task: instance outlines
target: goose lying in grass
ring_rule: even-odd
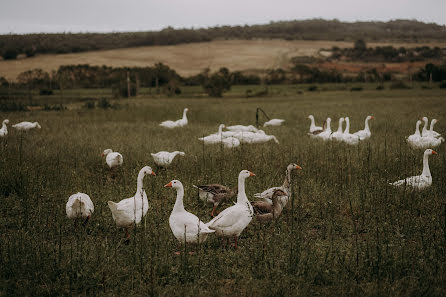
[[[332,118],[328,117],[324,124],[324,130],[317,130],[312,133],[308,133],[312,138],[319,139],[326,141],[330,139],[330,135],[332,134],[331,125],[331,119]]]
[[[253,132],[255,133],[259,131],[257,128],[251,125],[246,126],[240,125],[232,125],[234,126],[229,126],[225,128],[230,131],[241,132]]]
[[[365,122],[365,128],[354,133],[352,134],[358,136],[360,140],[365,140],[370,138],[371,137],[371,133],[368,122],[370,121],[368,120],[373,120],[374,118],[374,117],[369,115],[369,116],[366,117]]]
[[[224,138],[222,134],[223,131],[222,131],[225,126],[224,124],[220,124],[218,130],[218,132],[204,137],[198,138],[199,140],[204,142],[204,144],[216,144],[221,143],[223,138]]]
[[[174,206],[169,219],[169,224],[172,231],[175,237],[181,244],[188,243],[196,244],[198,243],[202,243],[206,240],[208,235],[216,231],[210,229],[195,215],[185,210],[183,202],[184,192],[184,188],[181,182],[177,180],[173,180],[163,187],[173,188],[177,191],[176,201]],[[177,251],[176,254],[180,254]]]
[[[291,195],[291,172],[294,170],[298,170],[296,169],[303,170],[301,169],[303,168],[296,164],[292,163],[287,166],[285,174],[285,179],[281,187],[273,187],[266,190],[261,193],[258,193],[254,194],[254,197],[262,200],[267,203],[267,204],[272,205],[272,198],[274,194],[277,190],[283,191],[286,195],[284,195],[280,196],[280,203],[282,207],[285,207],[288,202],[289,198]]]
[[[422,175],[408,177],[408,178],[391,183],[389,184],[396,187],[409,187],[415,190],[422,190],[432,185],[432,177],[430,171],[428,161],[428,156],[438,153],[431,149],[426,149],[423,155],[423,170],[421,174]]]
[[[331,140],[342,141],[343,137],[343,125],[344,119],[342,116],[339,120],[338,128],[337,131],[336,131],[330,135],[329,139]]]
[[[234,191],[227,187],[219,184],[209,184],[207,185],[198,185],[200,186],[193,185],[193,187],[197,188],[199,192],[199,196],[202,201],[208,203],[213,203],[213,208],[211,214],[212,217],[214,217],[214,214],[217,208],[221,203],[230,199],[235,195]]]
[[[430,129],[428,130],[428,134],[429,136],[437,138],[441,136],[441,134],[433,130],[434,125],[439,121],[437,119],[433,119],[431,120]]]
[[[253,216],[253,209],[245,193],[245,179],[251,176],[255,176],[255,174],[247,170],[242,170],[238,177],[238,187],[237,202],[232,206],[227,208],[206,224],[210,229],[215,230],[217,236],[225,238],[229,241],[229,237],[233,237],[235,241],[235,248],[237,248],[237,241],[238,237],[251,221]]]
[[[113,152],[112,149],[107,149],[103,151],[102,156],[103,158],[105,155],[106,159],[106,162],[110,169],[115,168],[113,167],[121,166],[123,163],[123,156],[118,152]]]
[[[346,125],[346,127],[343,134],[342,141],[348,144],[353,145],[358,145],[359,143],[359,136],[352,134],[349,132],[350,126],[349,117],[345,117]]]
[[[94,205],[92,201],[88,195],[83,193],[77,192],[79,193],[74,194],[70,196],[66,205],[66,214],[69,219],[74,219],[81,218],[85,220],[83,224],[85,225],[94,211]]]
[[[281,126],[282,124],[285,120],[283,119],[272,119],[264,123],[263,127],[272,126]]]
[[[318,126],[315,125],[315,120],[313,115],[309,115],[308,118],[311,122],[309,132],[312,133],[319,130],[322,131],[323,129],[322,127]]]
[[[38,122],[21,122],[19,123],[11,126],[14,128],[18,130],[19,131],[26,131],[37,128],[40,129],[42,128]]]
[[[426,136],[422,137],[420,131],[419,132],[419,127],[422,122],[419,119],[416,124],[416,128],[415,133],[407,137],[406,140],[411,148],[414,149],[423,149],[423,150],[431,147],[435,148],[439,146],[443,141],[444,143],[444,138],[442,137],[437,138],[433,137],[429,133],[425,133]],[[437,120],[433,119],[431,123],[433,122],[435,124]],[[432,123],[430,127],[433,127]]]
[[[241,142],[240,141],[240,140],[236,138],[231,136],[232,137],[227,137],[223,139],[222,138],[222,143],[225,148],[234,148],[239,146]]]
[[[151,175],[155,176],[155,174],[150,166],[144,166],[139,172],[137,179],[137,189],[135,195],[132,197],[124,199],[116,203],[112,201],[108,201],[108,205],[112,213],[113,219],[118,227],[125,228],[126,236],[128,241],[130,237],[128,230],[133,227],[134,224],[139,224],[148,211],[148,201],[147,196],[143,188],[143,180],[145,175]]]
[[[272,140],[277,143],[279,143],[278,139],[273,135],[268,135],[260,133],[248,132],[239,132],[235,134],[234,133],[233,137],[239,139],[241,143],[263,143]]]
[[[161,123],[160,122],[160,126],[172,129],[172,128],[183,127],[187,125],[188,124],[188,120],[186,114],[188,110],[188,108],[185,108],[183,112],[183,118],[175,121],[168,120]]]
[[[165,151],[161,151],[155,154],[153,153],[151,153],[151,155],[153,158],[156,165],[162,167],[167,167],[172,163],[174,159],[177,155],[184,156],[185,156],[185,153],[183,152],[178,151],[170,152]]]
[[[283,207],[281,203],[282,197],[287,197],[288,200],[288,195],[284,191],[277,189],[279,190],[275,190],[272,196],[272,204],[268,203],[264,201],[256,201],[251,203],[254,211],[256,220],[260,222],[265,223],[276,219],[282,214]]]
[[[9,120],[8,119],[4,119],[6,120],[3,120],[2,124],[2,128],[0,130],[0,137],[4,137],[7,136],[8,132],[7,128],[7,124],[9,124]]]

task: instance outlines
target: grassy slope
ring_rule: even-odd
[[[333,46],[344,47],[350,47],[353,43],[330,41],[296,41],[274,40],[230,40],[228,41],[215,41],[203,43],[195,43],[172,46],[156,46],[131,48],[56,55],[51,54],[9,61],[0,61],[0,76],[4,76],[9,80],[15,80],[21,72],[32,69],[41,68],[46,71],[56,70],[60,65],[77,64],[105,65],[118,67],[127,66],[150,66],[159,62],[165,63],[182,75],[186,76],[196,74],[208,67],[215,71],[221,67],[228,67],[231,71],[242,70],[275,68],[279,67],[286,68],[289,64],[289,59],[294,56],[309,56],[316,55],[321,48],[329,48]],[[407,47],[420,46],[420,44],[402,43],[395,43],[394,46],[403,46]],[[446,47],[446,43],[434,42],[425,45]],[[371,47],[392,43],[368,43]]]
[[[445,92],[438,90],[370,91],[356,92],[334,91],[268,98],[194,99],[131,99],[121,110],[70,110],[59,112],[0,113],[0,118],[9,118],[12,123],[24,120],[38,120],[43,128],[24,135],[22,162],[19,157],[20,138],[17,132],[11,131],[6,143],[1,143],[0,176],[0,199],[2,203],[0,219],[0,289],[3,295],[60,295],[64,294],[185,296],[234,295],[341,295],[384,295],[400,296],[417,295],[444,296],[446,289],[445,181],[446,163],[444,144],[430,160],[434,186],[422,193],[406,193],[388,188],[386,182],[421,172],[421,153],[412,153],[404,142],[404,136],[412,134],[416,119],[424,115],[441,119],[435,130],[445,133],[446,111]],[[295,199],[276,223],[268,226],[251,225],[242,233],[239,251],[221,249],[218,238],[210,238],[195,256],[180,257],[172,255],[177,246],[168,226],[168,217],[174,203],[175,193],[162,187],[172,179],[180,179],[186,187],[185,206],[207,222],[210,209],[198,203],[192,184],[220,181],[234,187],[240,169],[251,169],[257,176],[247,180],[247,196],[282,182],[284,168],[290,162],[295,162],[304,168],[294,179]],[[187,155],[177,160],[170,170],[156,170],[157,176],[144,178],[151,207],[145,221],[132,235],[134,239],[128,247],[122,243],[123,233],[115,227],[106,201],[131,197],[135,191],[137,171],[146,164],[153,165],[149,152],[182,149]],[[270,116],[286,119],[285,126],[265,130],[279,138],[280,144],[249,145],[233,151],[221,151],[220,146],[202,147],[197,137],[216,131],[218,124],[254,124],[256,107],[262,107]],[[362,129],[364,116],[372,113],[377,119],[371,123],[372,140],[358,147],[311,141],[307,136],[308,114],[314,114],[319,125],[324,117],[350,116],[353,131]],[[95,212],[87,228],[76,227],[65,216],[65,203],[69,196],[78,191],[89,193],[95,204]],[[108,179],[108,171],[99,153],[108,146],[124,154],[124,164],[115,181]],[[185,106],[190,108],[190,124],[182,130],[164,130],[157,125],[161,120],[178,118]]]

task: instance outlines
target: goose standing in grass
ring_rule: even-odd
[[[312,138],[321,139],[325,141],[329,140],[332,133],[331,126],[331,119],[332,118],[328,117],[324,125],[324,127],[325,127],[323,131],[317,130],[316,131],[312,133],[308,133]]]
[[[291,198],[291,172],[294,170],[298,170],[296,169],[303,170],[301,169],[303,168],[296,164],[292,163],[287,166],[285,174],[285,179],[281,187],[273,187],[266,190],[261,193],[258,193],[254,194],[254,197],[262,200],[268,204],[273,205],[272,198],[275,192],[279,190],[284,192],[287,195],[284,195],[280,196],[280,203],[282,207],[285,207],[288,202],[289,198],[290,196]]]
[[[259,131],[257,128],[251,125],[246,126],[240,125],[232,125],[234,126],[230,126],[226,127],[227,130],[237,132],[253,132],[255,133]]]
[[[79,193],[74,194],[70,196],[66,205],[66,214],[69,219],[74,219],[81,218],[85,220],[83,224],[85,225],[87,223],[94,211],[94,204],[90,198],[87,194],[78,192]]]
[[[282,124],[285,120],[283,119],[272,119],[264,123],[263,127],[272,126],[281,126]]]
[[[6,137],[8,133],[7,126],[8,123],[9,125],[9,121],[10,120],[6,119],[4,120],[3,120],[2,124],[2,128],[0,130],[0,137]]]
[[[238,187],[237,202],[232,206],[227,208],[206,224],[209,228],[216,231],[216,235],[225,238],[229,241],[229,237],[233,237],[235,241],[235,248],[237,248],[237,243],[238,237],[251,221],[253,216],[253,208],[246,195],[245,190],[245,179],[251,176],[255,176],[255,174],[247,170],[243,170],[239,173],[238,180]]]
[[[14,128],[18,130],[19,131],[26,131],[37,128],[40,129],[42,128],[38,122],[21,122],[19,123],[11,126]]]
[[[289,197],[284,191],[278,189],[274,191],[272,198],[272,205],[264,201],[256,201],[251,203],[254,211],[256,220],[260,222],[265,223],[276,219],[282,214],[283,207],[281,203],[282,197]]]
[[[406,140],[411,148],[416,149],[418,149],[422,147],[421,142],[420,142],[422,137],[421,136],[419,129],[420,126],[422,122],[423,121],[419,120],[416,123],[416,128],[415,133],[407,137]]]
[[[428,132],[427,128],[428,124],[428,118],[426,117],[422,117],[421,119],[424,123],[421,134],[422,137],[427,137],[429,133]]]
[[[368,120],[373,120],[374,118],[374,117],[369,115],[369,116],[366,117],[365,122],[365,128],[354,133],[353,134],[359,137],[360,140],[365,140],[370,138],[371,137],[371,133],[368,122],[370,121]]]
[[[416,190],[422,190],[432,185],[432,177],[430,171],[428,161],[428,156],[438,153],[431,149],[426,149],[423,155],[423,170],[421,174],[422,175],[412,176],[405,179],[396,181],[397,182],[390,183],[390,185],[398,187],[408,187],[412,188]]]
[[[185,210],[183,202],[184,192],[184,188],[181,182],[177,180],[173,180],[164,186],[164,187],[176,189],[177,195],[175,204],[169,218],[169,224],[172,231],[175,237],[180,243],[184,244],[185,242],[195,244],[199,243],[203,243],[207,238],[210,233],[214,233],[216,231],[210,229],[195,215]],[[180,252],[175,252],[178,254]]]
[[[222,131],[225,126],[224,124],[220,124],[218,130],[218,132],[204,137],[198,138],[199,140],[204,142],[204,144],[216,144],[221,143],[223,138]]]
[[[108,201],[108,205],[112,213],[113,219],[118,227],[125,228],[126,236],[128,242],[130,236],[128,230],[133,227],[134,224],[139,224],[148,211],[148,201],[146,193],[143,188],[143,180],[145,175],[156,175],[149,166],[144,166],[139,172],[137,179],[137,189],[135,195],[132,197],[124,199],[116,203],[112,201]]]
[[[350,126],[349,117],[345,117],[346,125],[346,127],[344,131],[342,141],[348,144],[353,145],[358,145],[359,143],[359,136],[352,134],[349,132]]]
[[[309,115],[308,118],[311,122],[309,132],[312,133],[319,130],[322,131],[323,129],[322,127],[318,126],[315,125],[315,120],[313,115]]]
[[[113,152],[113,150],[111,149],[107,149],[105,150],[104,150],[101,156],[104,157],[105,155],[106,159],[106,162],[110,169],[115,168],[113,167],[121,166],[123,163],[123,156],[118,152]]]
[[[441,134],[433,130],[434,125],[439,121],[437,119],[433,119],[431,120],[430,129],[428,131],[428,135],[431,137],[439,138],[441,135]]]
[[[199,196],[202,201],[208,203],[213,203],[213,208],[211,214],[212,217],[214,217],[216,209],[221,203],[230,199],[235,195],[234,191],[227,187],[219,184],[210,184],[206,185],[198,185],[200,186],[193,185],[193,187],[197,188],[199,192]]]
[[[183,152],[178,151],[170,152],[165,151],[161,151],[155,154],[153,153],[151,153],[152,158],[153,157],[155,164],[161,167],[167,167],[172,163],[174,159],[177,155],[184,156],[185,156],[185,153]]]
[[[342,117],[339,119],[338,130],[331,134],[329,139],[331,140],[342,141],[343,135],[343,126],[344,118]]]
[[[188,110],[188,108],[185,108],[183,111],[183,118],[175,121],[168,120],[161,123],[160,122],[160,126],[167,128],[172,128],[183,127],[187,125],[188,123],[187,115],[186,114]]]

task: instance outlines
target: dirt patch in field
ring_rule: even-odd
[[[290,58],[296,56],[312,56],[319,55],[320,48],[329,49],[334,46],[342,48],[352,47],[352,42],[320,41],[297,41],[275,40],[220,40],[211,42],[183,44],[172,46],[151,46],[79,53],[39,55],[31,58],[21,58],[17,60],[0,61],[0,76],[4,76],[9,80],[15,80],[21,72],[32,69],[40,68],[48,72],[58,69],[60,65],[77,64],[104,65],[118,67],[131,66],[151,66],[158,62],[162,62],[175,70],[181,75],[187,76],[196,74],[208,67],[213,71],[225,66],[232,71],[241,70],[255,70],[271,68],[288,68]],[[388,45],[410,47],[420,46],[423,44],[397,43],[368,43],[370,47]],[[446,47],[446,43],[431,43],[422,45]]]

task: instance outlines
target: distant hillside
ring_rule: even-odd
[[[171,45],[209,41],[223,39],[271,39],[304,40],[351,41],[362,39],[368,42],[411,42],[446,41],[446,27],[438,25],[433,23],[429,24],[412,20],[398,20],[386,22],[361,22],[349,23],[332,20],[313,19],[311,20],[272,22],[268,24],[247,26],[226,26],[197,29],[177,29],[169,28],[155,32],[102,33],[78,33],[39,34],[15,35],[17,34],[0,35],[0,53],[4,59],[14,59],[21,54],[28,56],[45,53],[72,53],[99,50],[136,47],[140,46]]]

